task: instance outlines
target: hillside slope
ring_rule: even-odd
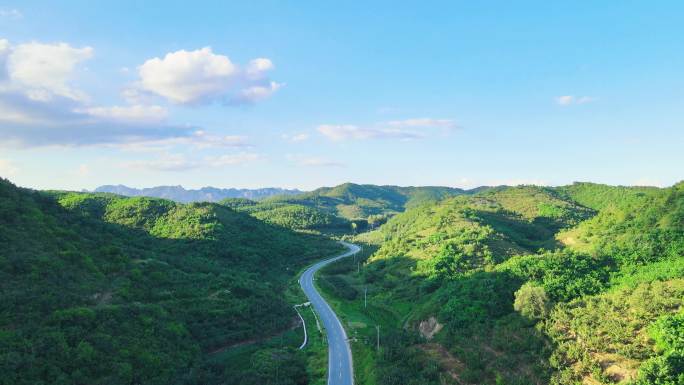
[[[464,193],[462,189],[443,187],[410,187],[363,185],[348,183],[336,186],[320,188],[310,192],[292,196],[282,196],[270,198],[267,202],[284,202],[315,207],[349,220],[366,219],[371,216],[389,216],[403,211],[407,208],[427,202],[434,202],[446,197]]]
[[[495,188],[469,196],[460,196],[420,206],[395,216],[378,230],[357,237],[372,253],[359,274],[354,266],[331,268],[325,281],[336,283],[337,289],[331,289],[351,311],[347,312],[353,331],[372,344],[376,322],[385,332],[385,349],[378,355],[358,349],[374,367],[365,373],[378,373],[368,380],[383,384],[413,383],[508,384],[680,384],[684,379],[684,347],[681,343],[684,265],[684,183],[665,189],[616,187],[584,184],[553,188],[527,186]],[[369,308],[355,306],[354,298],[367,289]],[[426,370],[436,364],[439,370]]]
[[[223,206],[209,203],[183,205],[161,199],[143,198],[125,198],[109,194],[90,194],[55,192],[44,193],[20,189],[0,179],[0,366],[2,384],[94,384],[252,383],[269,380],[258,373],[229,366],[215,367],[204,365],[207,352],[242,341],[279,332],[289,327],[294,314],[282,294],[286,283],[303,264],[339,249],[332,241],[272,226]],[[302,359],[283,351],[278,357]],[[295,361],[285,365],[297,367]]]
[[[327,233],[334,233],[347,232],[351,230],[350,222],[329,212],[319,208],[305,205],[274,201],[268,201],[258,202],[241,199],[227,199],[220,202],[221,204],[232,208],[239,211],[247,213],[258,219],[271,224],[295,230],[308,230]]]

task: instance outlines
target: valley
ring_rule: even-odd
[[[0,192],[0,265],[2,277],[2,384],[68,383],[153,384],[442,384],[679,384],[684,361],[681,342],[684,289],[684,191],[681,183],[668,188],[619,187],[586,183],[557,187],[501,186],[468,191],[435,187],[413,188],[347,184],[311,192],[256,201],[240,198],[184,204],[157,198],[22,189],[2,180]],[[315,309],[301,308],[310,341],[300,350],[304,332],[292,305],[309,300]],[[363,247],[322,263],[312,263],[342,253],[341,239]],[[347,362],[338,353],[350,348]]]

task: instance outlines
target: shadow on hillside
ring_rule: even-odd
[[[513,242],[517,245],[531,252],[535,252],[542,248],[552,250],[561,247],[561,243],[555,239],[555,234],[561,229],[561,225],[552,219],[545,217],[537,217],[531,222],[526,220],[515,213],[499,212],[495,212],[476,210],[475,215],[482,220],[483,224],[489,225],[496,231],[505,235]]]

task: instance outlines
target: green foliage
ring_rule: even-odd
[[[119,197],[109,194],[87,194],[60,192],[41,193],[17,188],[5,180],[0,180],[0,352],[0,384],[118,384],[243,383],[238,370],[215,371],[205,363],[209,352],[247,340],[280,332],[288,328],[294,313],[282,294],[288,281],[297,270],[314,259],[339,249],[332,241],[266,224],[248,215],[217,204],[179,204],[160,199]],[[290,351],[269,356],[293,371],[279,371],[280,383],[302,383],[301,371],[294,369],[305,360]],[[262,380],[274,373],[259,369],[254,376]]]
[[[555,301],[567,301],[588,294],[598,293],[606,287],[609,276],[610,267],[609,262],[606,258],[597,258],[566,250],[559,250],[551,252],[545,252],[540,254],[516,257],[497,267],[509,271],[522,279],[538,282],[549,296]]]
[[[634,187],[612,186],[590,183],[583,183],[577,182],[571,185],[559,187],[555,189],[559,194],[568,198],[584,206],[597,210],[602,210],[612,206],[632,206],[652,195],[656,195],[660,194],[660,189],[652,187]]]
[[[287,204],[266,202],[251,206],[239,209],[248,213],[259,219],[272,224],[292,229],[301,230],[306,230],[333,231],[348,227],[348,222],[331,214],[317,208],[294,204]]]
[[[362,219],[364,220],[370,216],[385,215],[392,215],[403,211],[407,208],[418,206],[424,203],[437,201],[446,197],[464,193],[463,190],[443,187],[409,187],[387,186],[361,185],[349,183],[330,188],[320,188],[311,192],[293,196],[281,196],[268,199],[264,202],[276,202],[302,205],[316,208],[349,220]]]
[[[306,384],[305,355],[280,345],[248,349],[223,361],[206,354],[236,343],[287,328],[292,312],[281,296],[287,278],[321,251],[335,248],[325,240],[293,231],[336,233],[374,229],[355,238],[368,242],[358,265],[351,259],[328,266],[317,281],[322,289],[356,317],[358,335],[370,378],[385,384],[574,384],[583,383],[682,384],[684,380],[684,315],[684,182],[670,188],[620,187],[581,183],[555,188],[529,186],[488,188],[466,193],[457,189],[400,187],[345,184],[295,196],[273,198],[263,201],[227,200],[220,204],[181,205],[159,199],[118,197],[110,194],[40,193],[18,189],[0,181],[0,367],[3,383],[187,383],[192,385],[230,383]],[[434,316],[441,329],[429,343],[416,332],[418,325]],[[382,348],[374,351],[375,325],[382,325]],[[364,288],[368,288],[368,309],[362,304]]]
[[[643,363],[640,369],[639,378],[636,384],[679,385],[684,383],[684,313],[680,312],[679,314],[668,315],[660,318],[650,327],[650,335],[655,342],[656,349],[660,351],[661,355],[651,358]]]
[[[520,283],[513,277],[506,274],[494,274],[479,272],[466,277],[451,281],[439,292],[438,301],[443,304],[440,313],[439,319],[445,320],[452,331],[458,333],[461,329],[470,327],[499,318],[513,311],[514,288]]]
[[[378,357],[378,370],[377,377],[380,385],[436,385],[441,384],[439,372],[439,368],[435,363],[428,360],[424,352],[414,346],[419,341],[412,335],[404,331],[400,330],[398,331],[392,331],[383,336],[381,347]]]
[[[302,230],[332,233],[348,230],[349,222],[331,213],[316,207],[304,205],[298,202],[294,203],[282,202],[275,198],[272,200],[257,202],[244,199],[224,199],[221,204],[232,209],[250,214],[254,217],[267,223],[295,230]]]
[[[448,196],[460,194],[463,190],[440,187],[407,187],[359,185],[348,183],[331,188],[321,188],[311,192],[302,194],[277,196],[258,202],[242,199],[226,199],[220,203],[235,210],[245,212],[268,223],[292,229],[335,234],[362,231],[368,228],[374,228],[385,222],[387,218],[410,207],[416,206],[426,202],[433,202]]]
[[[257,202],[249,199],[243,198],[227,198],[219,202],[219,203],[223,205],[231,208],[235,210],[246,208],[257,205]]]
[[[558,235],[571,248],[597,255],[608,255],[626,268],[636,265],[644,265],[668,258],[676,258],[684,255],[684,191],[680,184],[668,189],[654,189],[634,188],[633,191],[623,187],[600,186],[599,196],[602,191],[610,197],[625,196],[625,200],[615,200],[610,203],[603,203],[603,208],[595,217],[584,222],[572,229]]]
[[[458,383],[557,384],[597,383],[679,384],[682,380],[681,356],[669,341],[678,339],[682,325],[670,316],[682,307],[681,279],[684,275],[684,182],[669,188],[616,187],[579,183],[570,186],[547,188],[531,186],[490,188],[471,195],[454,197],[412,208],[390,219],[378,229],[357,238],[380,246],[365,265],[362,276],[372,295],[369,301],[397,313],[403,327],[417,328],[419,322],[433,316],[445,327],[435,337],[463,366],[456,373]],[[405,342],[403,348],[408,357],[416,342]],[[444,371],[444,358],[436,357]],[[378,365],[392,365],[378,361]]]
[[[653,324],[650,333],[651,338],[655,341],[656,348],[662,351],[665,351],[677,353],[684,353],[684,312],[678,314],[665,316],[661,318]]]
[[[318,284],[325,290],[333,293],[338,297],[342,298],[349,301],[356,299],[358,294],[355,288],[349,285],[346,280],[338,275],[324,275],[318,280]]]
[[[596,377],[596,371],[610,362],[621,369],[627,379],[637,373],[639,362],[652,360],[659,363],[664,354],[655,354],[653,342],[647,338],[653,322],[663,316],[677,311],[684,303],[684,278],[671,281],[663,282],[644,283],[634,288],[625,288],[593,296],[587,296],[565,303],[558,304],[552,314],[547,327],[547,334],[558,345],[551,358],[551,362],[558,370],[554,377],[554,383],[562,384],[571,379],[577,381],[588,376]]]
[[[550,308],[550,302],[543,287],[537,286],[529,282],[528,282],[515,292],[515,298],[513,306],[515,311],[519,312],[521,315],[530,319],[540,319],[544,318],[548,315]]]
[[[281,385],[291,385],[306,384],[307,379],[305,361],[303,357],[304,353],[293,348],[273,348],[257,351],[251,357],[251,367],[240,374],[242,377],[241,384],[250,384],[259,385],[269,383]]]

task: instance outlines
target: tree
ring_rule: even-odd
[[[521,287],[515,294],[514,309],[529,319],[540,319],[545,317],[548,315],[550,308],[550,302],[543,287],[528,282]]]

